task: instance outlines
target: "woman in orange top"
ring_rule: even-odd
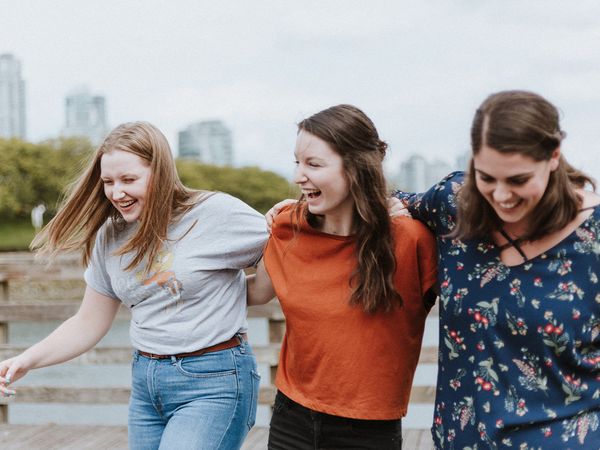
[[[301,202],[279,213],[256,275],[248,278],[248,304],[264,304],[277,295],[286,318],[286,333],[283,340],[276,383],[278,389],[270,428],[269,449],[359,448],[384,450],[401,448],[401,418],[405,415],[422,339],[426,315],[435,298],[436,264],[435,242],[427,228],[419,222],[405,217],[390,218],[387,211],[387,193],[382,164],[387,146],[379,137],[375,126],[361,110],[349,105],[340,105],[326,109],[300,122],[295,151],[296,164],[295,181],[302,190]]]

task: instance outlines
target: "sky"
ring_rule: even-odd
[[[253,165],[292,177],[296,122],[334,104],[349,103],[360,107],[375,123],[381,136],[390,146],[385,168],[393,175],[403,160],[416,152],[430,161],[441,160],[451,164],[469,148],[469,127],[476,108],[490,93],[507,89],[528,89],[543,95],[558,107],[568,136],[561,149],[570,162],[600,180],[600,11],[600,2],[593,0],[503,0],[414,0],[327,0],[296,2],[279,0],[229,1],[182,0],[55,0],[51,2],[32,0],[0,0],[0,53],[11,53],[21,60],[26,89],[28,139],[34,142],[56,136],[64,125],[64,96],[76,87],[87,84],[94,95],[105,95],[110,128],[130,120],[147,120],[161,128],[175,151],[178,131],[193,122],[220,118],[233,132],[236,166]]]

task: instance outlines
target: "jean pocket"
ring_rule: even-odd
[[[259,373],[252,369],[251,374],[251,392],[250,405],[247,424],[249,430],[254,426],[256,419],[257,409],[259,398],[260,380],[261,378]]]
[[[233,367],[225,361],[212,360],[212,358],[205,358],[206,354],[198,357],[192,357],[179,359],[175,364],[175,366],[178,372],[185,376],[196,378],[210,378],[234,375],[236,372],[235,367]]]

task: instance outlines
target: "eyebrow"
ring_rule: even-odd
[[[515,179],[529,177],[533,175],[533,172],[526,172],[524,173],[516,174],[509,177],[506,178],[508,179]],[[495,179],[496,178],[488,174],[482,170],[475,168],[474,170],[480,174],[485,176],[491,178]]]
[[[139,177],[139,175],[138,174],[130,173],[123,173],[125,174],[120,174],[117,178],[135,177]],[[111,178],[113,177],[107,176],[102,176],[101,174],[100,178],[105,179]]]

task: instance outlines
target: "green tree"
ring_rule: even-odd
[[[195,189],[215,190],[225,192],[241,199],[259,211],[264,213],[274,204],[284,198],[295,197],[298,192],[286,179],[273,172],[262,170],[256,167],[233,168],[208,165],[188,160],[177,160],[178,172],[184,184]]]

